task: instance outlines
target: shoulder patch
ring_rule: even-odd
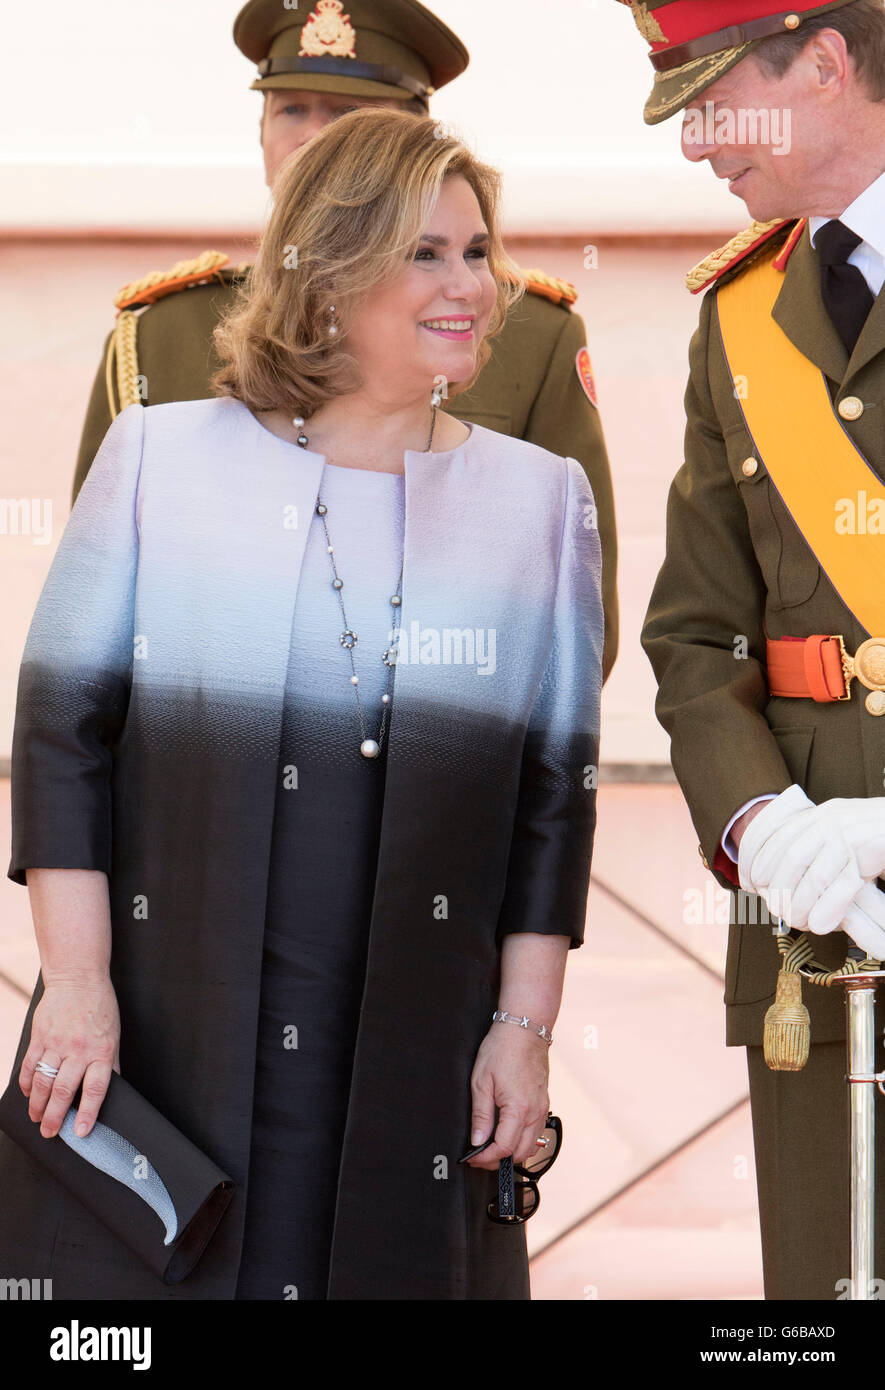
[[[798,222],[793,219],[778,219],[766,222],[756,221],[709,255],[691,270],[686,277],[686,284],[689,290],[695,294],[707,288],[728,272],[749,263],[757,251],[786,229],[791,229],[787,245],[783,247],[781,270],[785,267],[787,257],[794,247],[805,224],[804,218]]]
[[[115,297],[115,305],[118,311],[149,305],[170,294],[214,279],[227,280],[242,272],[246,267],[239,266],[220,275],[221,268],[228,265],[230,257],[224,253],[209,250],[192,259],[180,261],[169,270],[152,272],[145,276],[124,286]]]
[[[574,285],[566,280],[548,275],[540,269],[528,269],[521,272],[525,279],[527,292],[545,298],[568,309],[577,301],[578,293]]]
[[[591,360],[587,346],[580,348],[576,358],[576,371],[581,385],[591,404],[598,409],[598,398]]]

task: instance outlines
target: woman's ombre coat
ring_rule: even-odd
[[[230,1299],[235,1292],[247,1179],[264,919],[286,670],[300,569],[324,461],[268,433],[239,401],[218,399],[125,410],[114,422],[70,515],[31,624],[20,671],[12,766],[13,838],[9,876],[24,884],[26,867],[96,868],[109,874],[113,925],[112,977],[121,1007],[121,1074],[237,1181],[239,1192],[196,1271],[168,1289],[0,1135],[0,1275],[53,1278],[54,1297]],[[592,495],[580,464],[475,425],[467,443],[447,453],[406,453],[402,631],[413,639],[397,667],[390,724],[384,812],[365,982],[339,1182],[329,1292],[332,1299],[527,1299],[526,1233],[487,1221],[497,1175],[455,1162],[470,1145],[470,1071],[497,1004],[501,936],[525,931],[583,936],[595,815],[603,628],[599,546]],[[38,981],[14,1068],[20,1067],[41,985]],[[352,758],[361,759],[354,700]]]

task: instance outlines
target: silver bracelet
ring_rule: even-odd
[[[532,1020],[525,1016],[516,1016],[502,1010],[495,1010],[492,1017],[493,1021],[515,1023],[524,1028],[534,1032],[550,1046],[553,1041],[553,1035],[545,1025],[532,1025]]]

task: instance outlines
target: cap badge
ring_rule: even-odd
[[[667,38],[654,14],[649,12],[647,4],[639,0],[631,0],[631,7],[637,27],[648,43],[667,42]]]
[[[318,0],[315,11],[311,13],[301,33],[301,45],[299,56],[321,57],[328,56],[355,58],[356,31],[350,22],[350,16],[343,13],[344,6],[341,0]]]

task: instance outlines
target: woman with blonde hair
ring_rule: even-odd
[[[21,669],[13,749],[13,879],[29,886],[42,967],[15,1066],[31,1120],[50,1144],[73,1103],[78,1124],[93,1128],[113,1068],[236,1182],[236,1196],[192,1274],[168,1288],[8,1139],[0,1142],[0,1266],[53,1280],[54,1297],[266,1299],[528,1299],[525,1223],[501,1214],[497,1182],[501,1159],[524,1165],[548,1142],[548,1055],[568,950],[582,944],[594,824],[603,630],[594,500],[580,464],[447,415],[440,405],[473,382],[521,286],[500,241],[498,176],[431,120],[399,112],[360,110],[341,118],[286,162],[275,190],[275,208],[246,293],[219,333],[219,398],[123,411],[111,428],[72,511],[31,624]]]

